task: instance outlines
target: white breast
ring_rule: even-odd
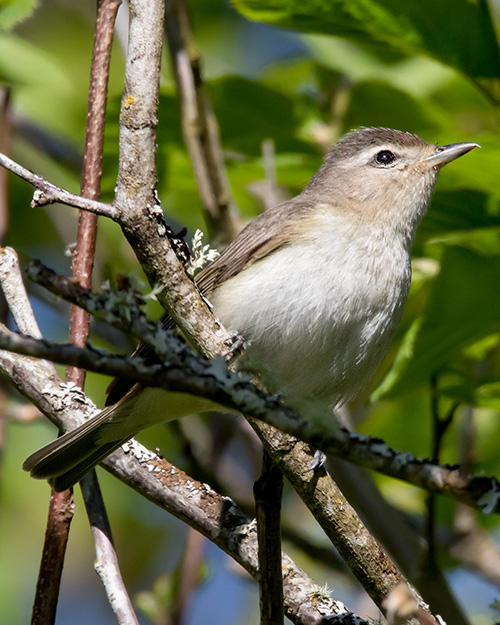
[[[283,247],[245,270],[218,288],[210,298],[217,314],[228,329],[238,331],[250,344],[246,354],[246,366],[261,371],[266,384],[272,391],[281,391],[292,405],[310,396],[334,404],[353,398],[363,387],[379,365],[388,348],[400,319],[410,284],[409,242],[395,239],[394,234],[368,224],[345,223],[339,217],[328,212],[321,217],[320,227],[314,229],[314,236],[303,236],[290,247]]]

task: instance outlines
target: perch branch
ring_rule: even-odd
[[[126,446],[110,455],[103,464],[109,471],[154,503],[188,524],[207,537],[244,567],[253,577],[257,576],[257,540],[255,524],[243,514],[229,498],[220,495],[207,485],[196,481],[166,461],[134,441],[130,441]],[[67,385],[41,361],[35,361],[6,352],[0,352],[0,370],[11,379],[19,391],[31,399],[51,420],[67,429],[76,427],[98,410],[79,389]],[[337,623],[352,623],[353,616],[342,603],[322,594],[317,585],[284,553],[283,558],[285,605],[287,617],[297,625],[319,625],[326,615],[338,615]],[[367,625],[366,621],[356,617],[358,625]]]
[[[341,428],[332,432],[305,421],[296,413],[273,398],[266,395],[246,379],[231,371],[224,371],[222,375],[218,361],[212,362],[199,358],[192,351],[181,364],[168,363],[163,369],[158,365],[147,368],[142,362],[102,353],[94,349],[86,350],[72,346],[54,345],[28,337],[12,334],[4,330],[0,335],[0,348],[35,357],[52,359],[63,364],[86,365],[89,370],[110,375],[119,375],[154,386],[207,398],[228,408],[242,412],[248,416],[267,423],[300,439],[308,441],[313,447],[353,463],[465,503],[470,506],[481,509],[486,513],[500,513],[500,482],[493,477],[463,475],[458,468],[433,463],[394,449],[380,439],[363,435]]]

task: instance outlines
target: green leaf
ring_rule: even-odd
[[[305,100],[296,94],[291,96],[265,85],[238,77],[227,77],[222,79],[211,81],[208,87],[215,111],[220,124],[221,137],[224,147],[241,151],[247,154],[260,155],[262,140],[270,138],[274,140],[278,152],[315,152],[309,145],[297,138],[300,121],[295,113],[296,103]]]
[[[237,9],[248,18],[275,25],[307,32],[324,33],[345,37],[363,44],[375,45],[407,54],[426,54],[457,68],[472,77],[498,77],[500,73],[500,54],[486,1],[454,0],[421,0],[413,2],[394,0],[233,0]]]
[[[500,227],[500,201],[477,191],[465,189],[453,191],[437,191],[434,195],[430,208],[417,233],[416,245],[431,236],[453,232],[496,227]]]
[[[17,23],[31,16],[38,5],[38,0],[0,0],[0,30],[7,30],[13,27]]]
[[[322,66],[349,76],[350,81],[356,83],[367,81],[378,81],[386,83],[415,97],[424,97],[434,93],[437,89],[442,90],[444,86],[456,79],[456,72],[436,61],[423,56],[395,59],[393,54],[380,58],[373,49],[370,50],[340,37],[320,35],[303,35],[301,39],[314,59]],[[390,109],[398,109],[395,105]],[[390,93],[386,99],[390,100]]]
[[[435,281],[421,319],[417,320],[405,336],[398,356],[392,369],[374,394],[374,399],[389,396],[394,396],[428,382],[431,374],[445,367],[460,350],[476,341],[492,334],[500,329],[500,291],[498,287],[500,276],[500,256],[484,256],[466,249],[455,247],[446,249],[443,256],[441,270]]]
[[[364,82],[353,87],[351,94],[351,101],[349,109],[345,115],[344,124],[345,129],[349,129],[364,126],[382,126],[402,129],[414,132],[425,137],[435,137],[440,122],[429,105],[425,105],[417,99],[401,90],[381,82]]]
[[[26,41],[14,34],[0,31],[0,81],[16,86],[25,85],[36,87],[51,82],[54,92],[60,91],[67,95],[71,89],[67,76],[62,69],[58,59],[31,43]]]

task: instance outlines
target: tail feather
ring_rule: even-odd
[[[56,476],[72,467],[93,453],[95,446],[96,438],[95,425],[89,422],[67,433],[53,441],[27,458],[23,465],[23,469],[30,472],[31,476],[37,479],[45,479]]]
[[[56,492],[61,492],[69,488],[81,480],[87,472],[93,468],[108,455],[114,451],[128,439],[114,442],[101,446],[95,453],[80,461],[67,471],[51,478],[49,481]]]
[[[151,425],[199,411],[219,408],[216,404],[202,398],[198,398],[182,393],[173,392],[166,395],[163,390],[153,388],[144,390],[139,385],[135,386],[115,404],[109,406],[77,428],[65,434],[28,457],[23,466],[34,478],[49,479],[57,491],[64,490],[80,480],[82,476],[106,456],[143,429]]]
[[[23,469],[30,472],[31,476],[37,479],[49,479],[57,491],[62,491],[76,483],[82,476],[106,456],[138,432],[141,426],[133,427],[133,423],[128,423],[128,428],[123,425],[123,421],[133,406],[138,392],[131,391],[121,401],[114,405],[106,408],[80,426],[58,438],[28,457],[23,465]]]

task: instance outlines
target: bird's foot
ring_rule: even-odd
[[[318,449],[314,452],[314,456],[310,466],[304,473],[313,472],[323,467],[327,459],[326,453]]]
[[[226,360],[232,360],[237,357],[242,355],[246,349],[250,346],[250,342],[245,340],[242,335],[236,332],[232,332],[229,340],[231,344],[227,353],[226,354]]]

